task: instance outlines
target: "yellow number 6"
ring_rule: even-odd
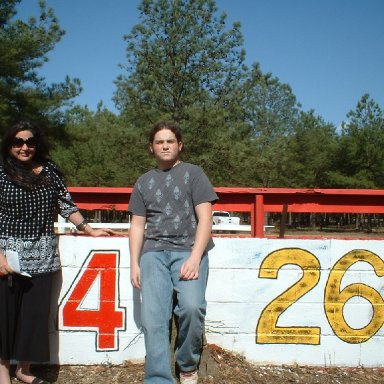
[[[368,250],[353,250],[344,255],[334,266],[330,273],[325,289],[324,306],[326,315],[329,323],[336,335],[342,340],[348,343],[360,343],[365,342],[371,338],[382,326],[384,322],[384,302],[379,292],[367,285],[362,283],[357,283],[351,284],[340,290],[341,281],[346,271],[355,263],[361,261],[371,264],[375,271],[376,275],[380,277],[384,276],[384,262],[379,256]],[[347,301],[356,295],[364,298],[370,302],[373,308],[373,315],[371,321],[364,327],[359,329],[355,329],[349,326],[346,322],[343,315],[343,308]]]

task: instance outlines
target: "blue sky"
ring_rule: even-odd
[[[248,65],[258,61],[263,72],[270,72],[281,81],[290,85],[304,111],[312,109],[326,121],[338,126],[346,117],[347,112],[354,109],[363,94],[368,93],[384,110],[384,1],[380,0],[216,0],[219,12],[226,11],[229,25],[236,20],[241,22]],[[126,63],[125,53],[126,45],[122,37],[131,31],[132,26],[140,22],[138,8],[140,0],[47,0],[47,5],[53,8],[66,34],[49,55],[49,62],[40,70],[48,83],[62,81],[66,75],[80,78],[84,91],[75,101],[94,110],[101,99],[106,107],[115,112],[112,96],[115,90],[114,80],[122,72],[118,65]],[[38,0],[22,0],[18,7],[18,16],[23,18],[37,14]]]

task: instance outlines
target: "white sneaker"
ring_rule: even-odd
[[[180,384],[197,384],[198,382],[198,372],[196,371],[188,373],[180,373]]]

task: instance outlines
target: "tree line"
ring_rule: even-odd
[[[245,65],[245,54],[240,23],[227,24],[225,13],[220,13],[214,0],[142,0],[139,6],[141,20],[124,37],[126,44],[126,61],[117,80],[114,100],[118,113],[111,112],[100,103],[96,111],[74,104],[73,100],[81,91],[81,79],[66,77],[61,83],[49,84],[39,74],[39,70],[47,60],[47,55],[59,42],[64,33],[52,9],[42,0],[38,17],[23,21],[17,17],[17,6],[22,0],[5,0],[0,3],[0,128],[2,132],[17,118],[31,119],[44,129],[52,146],[52,157],[64,171],[69,185],[94,186],[131,186],[139,175],[155,164],[147,152],[147,132],[157,120],[173,120],[181,125],[186,148],[183,159],[202,166],[215,186],[325,188],[384,188],[384,121],[383,110],[369,94],[361,95],[354,109],[346,113],[346,121],[339,128],[327,122],[313,110],[304,111],[298,102],[291,87],[272,74],[262,72],[259,63],[255,62],[250,66]]]

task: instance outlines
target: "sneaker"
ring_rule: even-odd
[[[196,371],[192,372],[184,373],[182,371],[180,374],[180,384],[197,384],[198,382],[198,372]]]

